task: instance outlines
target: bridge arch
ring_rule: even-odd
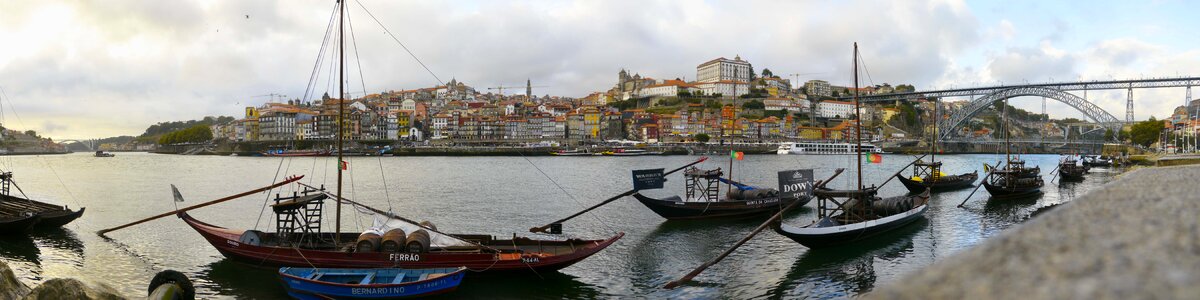
[[[995,102],[1002,101],[1009,98],[1025,96],[1033,96],[1050,98],[1068,105],[1078,110],[1101,126],[1116,132],[1120,130],[1123,124],[1119,119],[1092,103],[1078,96],[1058,89],[1036,86],[1024,86],[1000,90],[973,100],[962,109],[954,113],[947,119],[938,122],[939,139],[946,139],[955,133],[954,129],[959,128],[967,121]]]

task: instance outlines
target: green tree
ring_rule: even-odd
[[[756,100],[752,100],[742,104],[742,108],[745,109],[765,109],[765,105],[762,101]]]
[[[1130,141],[1135,144],[1147,147],[1157,141],[1161,132],[1164,128],[1163,122],[1151,117],[1149,120],[1136,123],[1131,127],[1130,134]]]
[[[772,77],[774,76],[772,72],[769,69],[765,68],[764,68],[762,72],[762,77],[767,78]]]
[[[32,137],[37,138],[38,136],[36,132],[37,131],[32,130],[28,130],[23,133],[26,135]]]
[[[710,136],[704,133],[700,133],[700,134],[695,135],[695,140],[702,143],[707,143],[711,138]]]
[[[1109,141],[1107,140],[1112,140],[1114,137],[1114,132],[1111,130],[1113,129],[1106,129],[1106,130],[1104,134],[1104,140]]]

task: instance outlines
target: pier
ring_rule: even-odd
[[[1200,210],[1200,202],[1194,201],[1200,190],[1194,180],[1200,173],[1198,165],[1140,169],[1123,175],[1115,181],[1014,228],[977,246],[914,273],[911,277],[880,288],[866,295],[868,299],[912,298],[931,299],[1186,299],[1200,294],[1200,259],[1197,215]]]

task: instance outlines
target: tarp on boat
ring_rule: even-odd
[[[461,239],[429,230],[421,225],[379,214],[359,206],[353,206],[361,213],[371,216],[373,220],[372,225],[367,231],[376,233],[381,236],[389,230],[398,228],[403,230],[407,235],[423,229],[430,235],[430,247],[450,247],[459,246],[474,247],[475,245]]]

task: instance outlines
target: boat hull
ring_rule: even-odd
[[[851,224],[827,226],[822,226],[820,222],[803,227],[795,227],[778,222],[774,223],[773,229],[778,233],[809,248],[825,248],[843,245],[866,239],[879,234],[903,227],[921,218],[928,207],[927,202],[907,211],[879,219]],[[922,197],[929,197],[925,193]]]
[[[993,185],[986,182],[983,182],[985,189],[994,197],[1018,197],[1034,195],[1041,193],[1041,185],[1024,187],[1005,187]]]
[[[56,228],[61,227],[81,217],[86,208],[82,208],[74,211],[62,206],[6,195],[0,195],[0,212],[5,212],[11,215],[14,215],[20,212],[32,212],[40,217],[33,228],[39,229]]]
[[[184,211],[177,215],[199,233],[225,257],[253,265],[276,267],[361,268],[448,268],[464,266],[471,270],[487,274],[506,273],[519,273],[528,274],[553,271],[567,267],[596,253],[623,237],[623,232],[605,240],[570,240],[561,242],[520,239],[509,241],[497,241],[489,246],[502,250],[517,251],[545,249],[559,244],[570,246],[573,251],[548,256],[526,253],[451,252],[407,253],[365,252],[351,252],[334,249],[310,249],[287,246],[257,245],[239,242],[240,238],[246,230],[229,229],[208,224],[194,219]],[[350,234],[348,239],[351,244],[356,234]],[[554,248],[567,248],[559,246]]]
[[[798,198],[767,198],[763,199],[707,202],[689,202],[658,199],[645,196],[638,193],[632,194],[637,200],[660,216],[669,220],[705,219],[710,218],[741,217],[752,216],[777,211],[781,208],[800,200],[802,206],[810,201],[810,197]],[[671,199],[678,199],[678,197],[671,197]]]
[[[934,193],[961,189],[974,186],[974,182],[978,179],[978,172],[966,173],[956,176],[957,179],[952,181],[948,180],[941,180],[930,183],[928,182],[919,182],[903,176],[904,175],[896,175],[896,178],[912,193],[919,193],[927,189]]]
[[[287,273],[288,268],[282,268],[279,273],[280,277],[289,295],[297,299],[393,299],[423,297],[446,293],[456,290],[465,275],[466,269],[461,268],[451,273],[435,278],[411,282],[389,284],[342,284],[313,280]],[[322,269],[323,272],[354,271],[342,269]]]
[[[0,235],[4,235],[19,234],[27,232],[34,228],[34,227],[40,220],[40,216],[36,215],[30,215],[27,216],[0,217]]]

